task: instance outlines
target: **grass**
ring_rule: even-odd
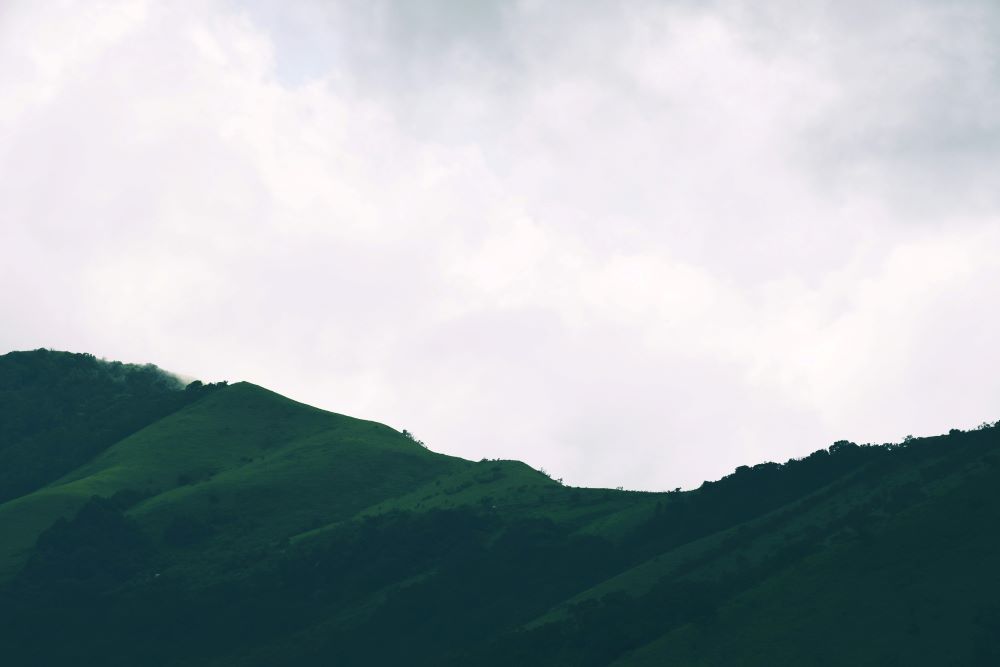
[[[864,468],[771,512],[661,553],[581,592],[526,625],[528,629],[565,619],[570,606],[616,594],[624,594],[633,598],[644,594],[664,580],[716,580],[765,562],[786,546],[817,530],[834,530],[852,511],[908,485],[918,485],[927,497],[940,497],[964,486],[969,475],[985,469],[980,461],[947,474],[937,475],[932,470],[943,461],[943,457],[928,457],[891,470],[878,472],[879,485],[871,485],[872,470]]]
[[[522,462],[507,460],[483,460],[457,469],[449,474],[436,477],[409,492],[390,497],[361,511],[359,517],[373,516],[393,512],[407,512],[424,513],[436,510],[471,508],[498,514],[506,518],[538,518],[573,526],[577,532],[615,539],[648,514],[658,494],[630,492],[616,490],[566,487]],[[333,523],[298,535],[292,540],[296,542],[320,536],[340,523]]]
[[[199,561],[226,560],[235,551],[312,538],[348,519],[395,511],[426,512],[436,509],[472,507],[510,517],[543,518],[574,526],[579,532],[614,538],[648,514],[654,495],[603,489],[568,488],[518,461],[468,461],[431,452],[388,426],[315,409],[248,383],[237,383],[214,393],[120,441],[78,469],[38,491],[1,505],[0,581],[13,575],[23,564],[39,534],[61,517],[70,517],[92,496],[110,497],[128,491],[143,499],[128,511],[156,542],[176,517],[196,517],[214,529],[208,544],[199,544]],[[184,549],[174,549],[174,559],[184,560]]]
[[[994,467],[971,464],[929,485],[929,497],[885,524],[867,539],[847,539],[809,556],[724,603],[712,622],[683,625],[616,661],[614,667],[643,667],[666,664],[701,666],[777,664],[895,665],[994,664],[976,651],[997,628],[986,627],[982,618],[997,609],[1000,581],[995,577],[984,578],[982,569],[968,565],[1000,561],[1000,538],[985,526],[995,526],[1000,518],[1000,498],[996,493],[1000,472]],[[940,642],[941,635],[962,641]]]
[[[284,538],[313,526],[349,517],[369,505],[406,492],[436,476],[472,465],[465,461],[430,452],[389,427],[312,408],[248,383],[238,382],[126,438],[74,472],[40,490],[0,506],[0,524],[5,539],[0,547],[0,579],[11,575],[20,566],[40,533],[59,518],[70,516],[93,495],[109,497],[120,491],[134,491],[148,497],[129,511],[153,537],[157,537],[172,518],[181,515],[204,517],[220,527],[239,526],[239,541],[251,545]]]
[[[775,477],[763,466],[682,495],[567,487],[519,461],[484,460],[477,463],[432,452],[390,427],[312,408],[247,383],[221,389],[129,436],[59,480],[0,506],[0,581],[21,568],[40,533],[61,517],[70,517],[93,496],[129,496],[127,512],[155,547],[129,585],[156,597],[158,589],[204,592],[203,603],[221,591],[241,591],[254,602],[263,591],[292,610],[305,600],[317,600],[286,647],[291,651],[301,639],[322,647],[329,634],[367,628],[374,636],[391,635],[386,619],[406,630],[430,608],[455,625],[478,603],[451,593],[500,583],[481,607],[506,620],[495,627],[523,629],[503,641],[562,636],[554,645],[590,651],[587,638],[614,638],[618,667],[654,665],[825,664],[976,664],[986,618],[1000,618],[1000,579],[983,577],[1000,557],[996,526],[999,517],[997,431],[978,431],[924,440],[894,453],[874,449],[808,458],[836,475],[816,475],[807,467],[788,465]],[[670,620],[670,608],[684,609],[684,590],[705,590],[711,613],[694,612]],[[195,541],[169,539],[172,528],[198,523]],[[961,642],[954,650],[930,639],[940,633]],[[541,600],[508,617],[507,608],[536,597]],[[351,576],[375,583],[353,592]],[[249,656],[262,647],[240,641]],[[230,608],[209,608],[203,621]],[[278,606],[272,620],[281,625],[284,607]],[[66,551],[75,568],[81,551]]]

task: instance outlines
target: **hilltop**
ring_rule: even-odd
[[[691,492],[654,493],[568,487],[518,461],[469,461],[432,452],[403,430],[306,406],[249,383],[187,384],[153,366],[131,366],[75,354],[40,350],[0,356],[0,654],[9,665],[97,664],[106,665],[594,665],[919,665],[1000,663],[1000,586],[991,571],[1000,554],[1000,426],[985,423],[980,429],[877,446],[840,442],[802,459],[747,466]]]

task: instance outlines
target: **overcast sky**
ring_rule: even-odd
[[[0,10],[0,351],[49,347],[159,366],[202,379],[250,380],[307,403],[409,429],[435,450],[471,458],[518,458],[575,484],[651,489],[695,486],[743,464],[805,455],[838,439],[882,442],[1000,419],[1000,3],[990,0],[553,2],[436,0],[81,1],[1,1]]]

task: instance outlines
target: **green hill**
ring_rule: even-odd
[[[273,542],[349,516],[382,500],[401,495],[429,479],[473,465],[463,460],[432,453],[386,426],[314,409],[245,382],[222,388],[115,443],[78,468],[42,488],[0,505],[0,522],[5,538],[0,548],[0,576],[21,566],[39,534],[61,517],[70,517],[93,496],[126,498],[135,503],[128,512],[150,532],[164,531],[174,521],[196,521],[206,527],[205,548],[222,541],[227,549],[244,549]]]
[[[1000,581],[989,564],[1000,562],[1000,542],[995,531],[1000,522],[1000,497],[995,470],[1000,461],[994,454],[981,461],[984,465],[955,472],[952,481],[933,485],[933,495],[894,515],[867,514],[861,527],[808,554],[782,570],[722,602],[709,622],[687,623],[669,631],[614,663],[618,667],[673,664],[690,665],[824,664],[881,665],[1000,665],[997,637],[1000,620]]]
[[[995,425],[887,446],[863,446],[842,442],[797,461],[753,465],[690,492],[649,493],[567,487],[518,461],[468,461],[431,452],[403,431],[306,406],[248,383],[187,386],[155,367],[118,364],[80,355],[41,350],[0,356],[0,655],[9,665],[437,665],[879,665],[1000,664],[1000,611],[994,565],[1000,557],[1000,429]]]
[[[126,436],[198,399],[215,388],[195,383],[186,389],[179,379],[151,365],[139,366],[99,360],[91,355],[39,350],[34,352],[16,352],[0,356],[0,502],[12,499],[37,489],[67,473]]]

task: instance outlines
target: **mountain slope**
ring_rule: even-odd
[[[16,352],[0,356],[0,503],[38,489],[74,469],[122,438],[211,392],[215,387],[194,383],[186,388],[177,378],[151,365],[139,366],[99,360],[91,355],[43,350]]]
[[[883,665],[1000,665],[997,637],[1000,633],[1000,581],[988,564],[1000,562],[1000,544],[995,531],[1000,522],[999,459],[994,456],[980,469],[970,470],[962,483],[941,490],[937,496],[860,535],[813,554],[721,605],[710,623],[685,624],[615,662],[616,667],[639,667],[668,664],[699,665],[818,664]]]
[[[247,383],[213,387],[169,385],[155,415],[132,391],[105,391],[115,374],[89,360],[38,351],[17,357],[18,381],[0,377],[13,402],[0,408],[0,457],[12,440],[30,441],[18,409],[46,414],[33,422],[36,433],[100,432],[100,439],[49,437],[33,451],[44,462],[51,452],[72,452],[49,469],[47,480],[0,504],[0,653],[8,664],[196,665],[218,667],[262,665],[606,665],[935,664],[995,664],[1000,646],[993,565],[1000,554],[1000,429],[996,425],[888,446],[860,446],[844,441],[799,460],[746,467],[691,492],[648,493],[566,487],[518,461],[474,462],[430,452],[410,437],[383,425],[314,409]],[[102,371],[64,387],[81,361]],[[102,421],[130,427],[111,443]],[[80,403],[89,381],[98,400]]]
[[[281,539],[331,521],[344,518],[373,503],[407,491],[435,475],[470,465],[464,461],[430,452],[386,426],[317,410],[244,382],[224,388],[118,442],[87,463],[45,487],[0,506],[0,522],[6,537],[0,549],[0,575],[17,568],[40,533],[58,518],[70,516],[93,496],[112,497],[119,493],[139,501],[129,512],[151,533],[163,532],[173,519],[195,517],[206,526],[240,523],[238,547]]]

